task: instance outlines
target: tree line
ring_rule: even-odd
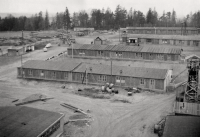
[[[155,8],[153,9],[149,8],[148,12],[145,14],[139,10],[135,10],[131,8],[127,11],[124,7],[118,5],[113,13],[110,8],[104,9],[93,9],[89,15],[84,9],[78,12],[74,12],[71,16],[67,7],[64,12],[57,13],[50,21],[48,11],[46,11],[44,17],[42,11],[30,17],[22,16],[17,18],[11,15],[9,15],[4,18],[0,18],[0,31],[15,31],[26,30],[31,31],[55,29],[70,29],[76,27],[93,27],[96,29],[117,29],[121,27],[126,27],[130,26],[137,27],[181,27],[184,21],[187,27],[200,27],[200,11],[194,13],[194,14],[190,13],[185,17],[181,19],[176,17],[176,12],[173,8],[172,12],[168,11],[167,12],[163,11],[163,13],[159,16]]]

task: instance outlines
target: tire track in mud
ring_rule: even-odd
[[[152,102],[151,105],[152,107],[152,105],[156,105],[156,106],[154,106],[152,110],[150,107],[150,110],[148,109],[150,105],[148,104],[144,105],[146,106],[143,105],[143,107],[146,107],[144,108],[140,108],[140,110],[136,112],[134,111],[136,110],[129,111],[129,112],[114,119],[112,121],[109,126],[113,127],[108,131],[107,127],[104,129],[106,129],[105,134],[109,134],[108,135],[108,137],[111,137],[113,135],[113,131],[117,131],[116,127],[120,125],[121,128],[122,126],[121,122],[122,124],[122,122],[126,124],[126,122],[123,121],[127,121],[127,123],[130,122],[130,121],[135,115],[139,115],[146,111],[148,112],[152,112],[156,110],[156,109],[160,109],[160,107],[157,107],[160,105],[161,105],[156,102]],[[162,104],[165,102],[165,101],[170,99],[171,97],[172,99],[172,95],[171,95],[165,99],[160,101],[160,102],[164,102]],[[141,119],[137,120],[140,121],[141,121]],[[133,121],[132,119],[131,124]],[[107,135],[103,135],[105,136]],[[156,104],[157,104],[159,105],[157,105]]]

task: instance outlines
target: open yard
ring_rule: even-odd
[[[17,67],[21,67],[21,57],[4,57],[0,57],[0,106],[7,106],[14,105],[13,100],[18,99],[22,99],[33,94],[40,93],[55,99],[47,100],[46,102],[40,101],[34,103],[26,104],[26,106],[48,110],[57,112],[61,112],[65,114],[65,122],[75,113],[59,104],[64,103],[68,103],[84,110],[85,111],[90,110],[91,121],[87,126],[79,127],[70,123],[65,125],[65,134],[74,137],[156,137],[157,135],[153,133],[153,125],[162,119],[161,118],[171,113],[173,107],[173,103],[175,99],[175,93],[158,94],[145,91],[141,93],[136,93],[132,96],[127,97],[127,92],[123,89],[119,87],[119,95],[110,95],[110,99],[95,99],[74,94],[79,88],[92,87],[101,88],[97,86],[84,85],[71,83],[65,83],[42,81],[31,80],[17,79]],[[119,65],[137,67],[141,67],[164,68],[173,69],[173,75],[176,75],[186,68],[186,64],[177,64],[157,63],[133,61],[113,61],[113,65]],[[22,63],[28,60],[45,60],[53,56],[56,56],[60,53],[67,50],[67,45],[58,46],[57,44],[54,44],[47,52],[43,52],[43,50],[37,50],[22,56]],[[84,44],[90,44],[93,39],[100,35],[97,33],[82,37],[76,37],[77,43]],[[110,64],[110,60],[80,59],[72,59],[76,62],[86,62],[95,63]],[[195,47],[183,47],[184,53],[187,54],[191,54],[199,51],[199,48]],[[104,37],[107,37],[111,41],[117,42],[117,38],[118,34],[117,33],[113,35],[109,34],[104,34]],[[177,79],[176,83],[186,80],[186,72]],[[112,101],[118,98],[130,101],[127,103]],[[67,58],[62,56],[55,60],[71,60],[71,58]],[[60,87],[66,84],[66,88],[64,89]],[[116,39],[113,39],[114,35]]]

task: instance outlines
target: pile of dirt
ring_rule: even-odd
[[[45,98],[46,98],[46,95],[41,94],[37,93],[39,94],[33,94],[23,99],[22,98],[22,102],[28,102],[40,99]]]
[[[131,99],[130,98],[123,95],[115,95],[112,99],[111,101],[113,102],[117,102],[128,103],[132,103]]]
[[[105,99],[110,99],[110,95],[106,94],[103,94],[101,90],[100,89],[90,88],[84,88],[83,90],[79,89],[78,91],[75,91],[75,95],[76,94],[83,96],[92,98]]]

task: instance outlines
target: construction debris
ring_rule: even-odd
[[[49,99],[54,99],[52,98],[48,98],[44,95],[40,94],[34,94],[26,98],[21,100],[22,101],[18,101],[20,102],[15,104],[17,106],[26,104],[38,101],[45,101]]]
[[[69,109],[74,110],[74,112],[77,112],[87,115],[87,113],[80,109],[69,104],[64,103],[60,104],[60,105]]]

